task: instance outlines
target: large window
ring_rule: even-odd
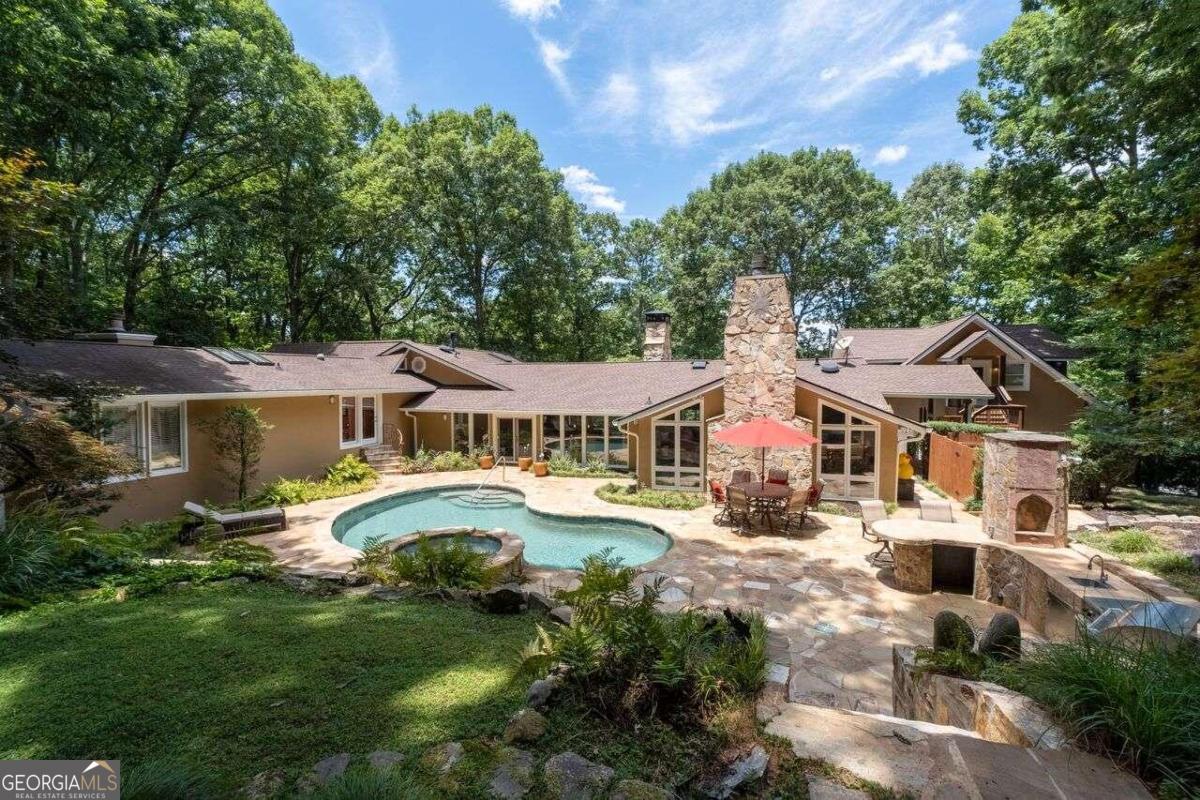
[[[628,441],[625,434],[615,424],[618,417],[599,415],[556,415],[548,414],[542,416],[542,448],[556,455],[563,455],[578,463],[584,464],[593,459],[600,459],[610,468],[618,471],[628,469],[630,464]]]
[[[1029,387],[1029,363],[1008,361],[1005,365],[1004,382],[1005,387],[1012,390],[1027,391]]]
[[[696,490],[701,488],[702,433],[701,428],[702,410],[700,404],[696,403],[678,411],[655,418],[653,424],[653,485],[657,488]]]
[[[187,446],[186,405],[181,402],[169,403],[124,403],[105,406],[102,410],[99,440],[125,454],[133,465],[132,472],[114,479],[130,479],[145,476],[158,476],[184,472],[187,468]]]
[[[463,454],[469,454],[477,449],[490,448],[489,415],[483,414],[453,413],[453,448]]]
[[[819,478],[826,482],[825,496],[837,499],[872,499],[878,497],[878,448],[879,426],[848,411],[821,401],[819,417]]]
[[[347,448],[377,444],[380,438],[379,432],[380,420],[378,415],[379,399],[376,395],[347,395],[341,397],[339,422],[341,446]]]

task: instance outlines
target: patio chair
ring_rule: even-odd
[[[713,524],[720,525],[728,518],[729,514],[728,500],[725,488],[720,482],[714,479],[710,481],[710,495],[713,505],[719,509],[718,514],[714,517]]]
[[[790,473],[786,470],[775,468],[769,468],[766,482],[768,483],[787,486],[790,482]]]
[[[727,495],[728,499],[726,505],[727,515],[730,522],[737,526],[739,532],[746,532],[751,525],[753,507],[745,491],[737,486],[732,485],[728,488]]]
[[[757,477],[752,471],[744,469],[735,469],[732,473],[730,485],[757,482]]]
[[[789,529],[794,522],[801,528],[806,524],[809,512],[816,509],[819,505],[825,484],[825,481],[817,480],[806,491],[797,489],[792,492],[783,509],[785,531]]]
[[[213,525],[219,527],[223,539],[238,534],[248,534],[287,530],[287,520],[285,510],[280,507],[271,507],[240,512],[221,512],[190,501],[184,504],[183,511],[197,520],[194,525],[184,526],[180,533],[181,541],[194,539],[195,530],[204,525]]]
[[[867,556],[867,560],[873,566],[890,565],[894,564],[894,556],[890,546],[890,541],[876,536],[871,528],[872,523],[879,521],[886,520],[888,516],[884,502],[880,500],[861,500],[859,504],[862,517],[862,537],[871,543],[881,545],[879,549]]]
[[[954,523],[951,501],[938,499],[940,500],[919,500],[920,518],[925,521]]]

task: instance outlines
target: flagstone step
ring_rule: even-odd
[[[951,797],[974,798],[978,800],[1090,800],[1101,797],[1118,797],[1133,800],[1149,800],[1150,794],[1137,778],[1100,757],[1074,750],[1035,750],[984,740],[974,733],[956,728],[881,715],[789,703],[778,706],[778,713],[767,723],[766,732],[789,739],[796,757],[817,759],[921,800]]]

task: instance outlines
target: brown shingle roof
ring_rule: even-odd
[[[915,396],[924,397],[959,397],[963,398],[990,397],[992,393],[968,365],[885,365],[860,363],[840,364],[837,373],[828,373],[812,362],[805,360],[797,365],[797,378],[887,412],[893,412],[887,397]]]
[[[1069,344],[1064,336],[1044,326],[1036,324],[1022,324],[1018,325],[1001,325],[997,327],[1020,344],[1044,360],[1070,360],[1088,357],[1086,351]]]
[[[847,328],[838,331],[838,338],[849,336],[854,337],[849,349],[850,360],[887,360],[906,361],[922,352],[960,325],[966,317],[962,317],[927,327],[909,328]]]
[[[36,342],[5,340],[0,343],[0,348],[16,358],[19,366],[30,370],[78,380],[102,381],[124,388],[131,394],[154,395],[292,392],[358,391],[429,392],[435,385],[415,375],[391,373],[398,358],[355,358],[328,356],[322,360],[312,355],[271,353],[275,366],[229,364],[202,349],[179,347],[122,345],[113,343],[51,340]]]
[[[497,364],[480,371],[509,387],[511,391],[480,388],[441,387],[433,394],[414,399],[408,406],[412,410],[531,412],[571,411],[589,413],[629,414],[672,397],[697,390],[724,377],[724,361],[708,361],[703,369],[694,369],[692,361],[637,362],[527,363]]]

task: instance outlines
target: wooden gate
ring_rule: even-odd
[[[929,480],[948,494],[961,501],[974,497],[974,469],[977,450],[975,446],[960,443],[937,433],[930,433]]]

